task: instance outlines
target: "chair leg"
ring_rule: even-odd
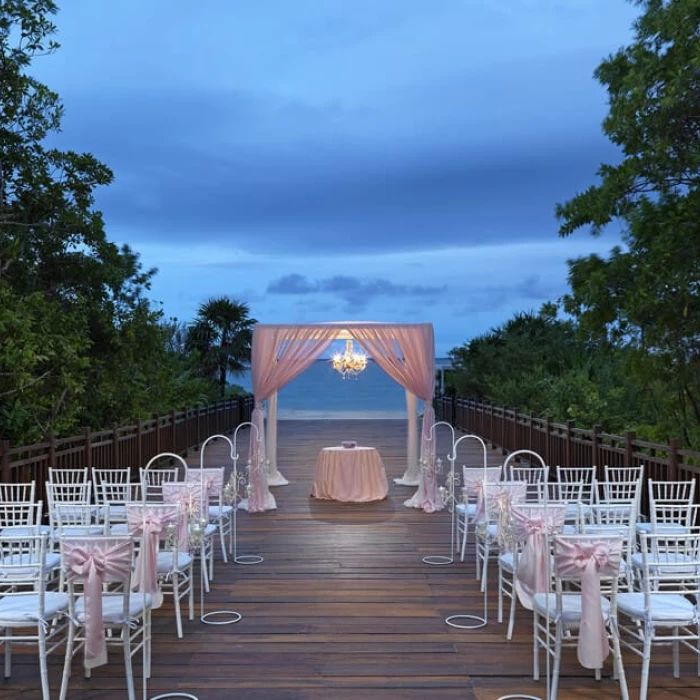
[[[647,700],[648,686],[650,667],[651,647],[652,639],[651,637],[652,631],[644,624],[644,636],[643,651],[641,671],[640,687],[639,700]]]
[[[228,556],[227,558],[225,535],[224,522],[223,517],[219,517],[218,523],[219,527],[219,537],[221,550],[224,563],[228,563]]]
[[[540,677],[539,660],[539,648],[538,625],[538,614],[533,610],[533,680],[538,681]]]
[[[468,522],[465,517],[463,533],[460,552],[460,561],[463,562],[465,557],[467,540],[468,538]]]
[[[207,568],[207,563],[206,550],[204,544],[200,545],[199,559],[200,561],[201,573],[203,580],[204,589],[207,594],[210,590],[209,585],[209,580]]]
[[[563,630],[560,623],[556,623],[555,638],[555,647],[554,662],[551,673],[551,681],[550,700],[556,700],[557,697],[561,658]],[[549,654],[549,640],[547,646],[547,654]]]
[[[188,602],[189,608],[189,619],[194,621],[194,587],[193,583],[194,575],[194,569],[192,565],[189,570],[189,574],[188,578],[189,586]]]
[[[127,690],[129,700],[135,700],[135,696],[134,681],[132,663],[131,652],[130,635],[131,631],[128,625],[122,625],[122,642],[124,658]],[[145,609],[143,613],[145,616]]]
[[[513,574],[512,584],[511,591],[511,597],[509,617],[509,621],[507,633],[507,639],[511,641],[514,629],[515,610],[516,610],[517,595],[515,587],[515,574]]]
[[[68,683],[71,676],[71,670],[75,631],[75,627],[72,621],[69,622],[64,665],[60,694],[60,700],[65,700],[67,695]]]
[[[181,614],[179,586],[179,575],[175,572],[172,576],[173,601],[175,610],[177,634],[178,638],[183,638],[183,632]]]
[[[616,620],[612,618],[611,624],[614,660],[617,678],[620,686],[620,692],[621,700],[629,700],[629,693],[626,680],[626,676],[623,663],[619,635],[619,631]]]
[[[12,628],[7,628],[6,633],[4,661],[4,676],[6,679],[11,677],[12,644],[11,638],[12,634]]]
[[[40,624],[38,628],[38,647],[40,667],[40,672],[42,692],[42,696],[43,700],[50,700],[49,684],[47,663],[46,648],[46,633],[44,627]]]
[[[674,678],[680,678],[680,665],[679,646],[679,642],[677,638],[673,643],[672,655],[673,661],[673,674]],[[674,627],[673,632],[675,637],[678,637],[679,631],[679,627]]]
[[[498,610],[497,619],[498,623],[503,623],[503,596],[504,576],[503,569],[499,565],[498,584]]]

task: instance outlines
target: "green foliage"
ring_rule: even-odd
[[[587,225],[595,235],[616,218],[622,226],[625,249],[615,247],[607,260],[594,256],[570,261],[570,293],[564,299],[564,309],[575,316],[586,333],[607,338],[630,353],[629,382],[646,388],[655,387],[656,400],[662,409],[655,426],[683,437],[687,445],[700,445],[700,191],[700,4],[695,0],[645,0],[637,2],[643,12],[635,24],[635,41],[602,62],[595,75],[608,90],[610,111],[602,126],[610,139],[622,149],[620,164],[600,166],[600,182],[556,209],[564,237]],[[659,386],[658,377],[664,376],[664,386]]]
[[[186,342],[186,346],[194,355],[201,376],[217,383],[221,397],[226,396],[227,376],[242,373],[250,363],[253,326],[258,322],[250,316],[248,304],[225,297],[219,297],[210,299],[200,306],[197,317],[190,327]]]
[[[67,434],[84,424],[98,428],[210,400],[216,395],[212,383],[197,376],[176,324],[164,322],[160,311],[153,310],[144,295],[156,270],[143,271],[137,255],[127,246],[119,247],[107,240],[101,213],[94,209],[94,189],[111,183],[112,171],[91,155],[46,147],[46,137],[60,128],[63,109],[58,95],[28,74],[34,59],[53,53],[59,46],[53,39],[56,4],[48,0],[0,0],[0,283],[0,436],[20,445],[44,438],[48,433]]]

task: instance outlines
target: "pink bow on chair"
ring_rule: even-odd
[[[566,511],[565,507],[556,507],[548,509],[545,513],[544,506],[536,516],[531,511],[530,516],[515,506],[511,510],[513,516],[516,534],[520,541],[526,541],[518,560],[517,571],[515,586],[521,604],[528,610],[533,610],[533,597],[535,593],[543,593],[550,591],[550,584],[548,578],[545,535],[559,531],[563,528]]]
[[[162,605],[163,597],[158,581],[157,558],[161,533],[168,524],[175,521],[175,509],[170,517],[161,517],[154,511],[128,508],[127,513],[127,519],[130,532],[138,537],[142,537],[142,546],[136,558],[134,575],[135,583],[135,589],[152,595],[152,608],[158,608]],[[140,586],[143,581],[143,588]]]
[[[131,541],[126,541],[105,549],[93,548],[78,544],[72,545],[66,542],[64,552],[69,579],[79,577],[84,580],[84,623],[86,639],[84,650],[84,667],[90,669],[107,663],[107,650],[104,632],[102,608],[102,593],[105,580],[124,581],[128,578],[131,566]]]
[[[556,539],[555,547],[556,574],[566,578],[580,575],[582,604],[581,619],[577,649],[578,660],[583,667],[593,669],[601,668],[609,653],[609,642],[602,610],[600,587],[600,576],[616,576],[619,570],[622,548],[620,541],[606,541],[577,543]]]

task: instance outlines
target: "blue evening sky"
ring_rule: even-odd
[[[97,205],[104,212],[109,240],[133,246],[146,266],[159,268],[150,297],[169,315],[188,322],[208,297],[227,295],[249,303],[253,317],[268,324],[344,320],[433,322],[438,356],[523,311],[533,311],[566,292],[567,259],[594,252],[605,253],[618,241],[613,233],[595,239],[584,232],[560,240],[553,207],[594,183],[597,167],[618,157],[599,127],[607,111],[605,91],[591,76],[601,59],[629,41],[636,8],[623,0],[132,0],[63,0],[57,20],[60,52],[35,61],[34,73],[62,96],[66,107],[60,146],[93,153],[115,171],[115,184],[98,192]]]

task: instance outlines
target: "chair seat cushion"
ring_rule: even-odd
[[[32,526],[26,525],[13,525],[3,528],[0,532],[0,536],[5,537],[19,537],[28,535],[32,536],[38,534],[51,534],[51,528],[47,525]]]
[[[176,569],[182,571],[187,568],[192,564],[192,557],[190,554],[183,552],[178,552],[177,565],[173,567],[174,561],[174,552],[159,552],[157,555],[157,572],[160,574],[168,574],[172,572]]]
[[[7,578],[14,576],[26,577],[31,575],[36,571],[35,567],[38,562],[38,557],[33,554],[26,553],[24,554],[14,554],[4,557],[0,561],[0,574]],[[46,552],[44,562],[44,567],[46,571],[50,571],[60,567],[61,561],[60,554],[53,552]],[[32,568],[23,569],[19,568],[5,569],[2,564],[18,567],[23,564],[33,564]]]
[[[124,600],[122,595],[108,595],[102,597],[102,602],[103,622],[106,624],[123,624],[123,614]],[[140,616],[143,612],[144,608],[144,600],[146,608],[150,608],[152,604],[151,594],[142,594],[137,592],[130,595],[129,604],[129,614],[131,618]],[[75,605],[75,617],[77,622],[82,625],[85,621],[85,611],[84,596],[77,597]]]
[[[667,623],[671,626],[676,623],[683,624],[692,624],[695,618],[695,608],[694,604],[681,595],[672,594],[664,595],[656,595],[652,594],[650,603],[651,615],[651,621],[657,624]],[[617,595],[618,606],[618,612],[636,619],[642,619],[646,618],[644,592],[624,592]]]
[[[63,526],[61,529],[55,529],[52,535],[54,539],[60,539],[61,536],[76,537],[92,536],[104,534],[104,527],[99,525],[90,526],[76,525]]]
[[[463,515],[466,513],[469,517],[473,517],[476,513],[477,505],[476,503],[468,503],[466,504],[462,503],[458,503],[455,508],[457,512]]]
[[[700,568],[700,564],[692,556],[674,553],[659,553],[658,558],[658,562],[650,562],[649,567],[652,572],[656,574],[662,573],[666,570],[669,573],[677,574],[681,576],[684,574],[695,575]],[[632,555],[631,560],[632,566],[637,569],[641,569],[643,565],[642,553],[637,552]],[[682,566],[687,562],[688,566]],[[666,568],[664,564],[670,565]]]
[[[233,507],[229,505],[215,506],[209,506],[209,517],[213,519],[217,519],[228,516],[233,513]]]
[[[508,572],[513,573],[514,571],[514,554],[511,552],[505,552],[499,555],[498,562],[500,568]]]
[[[17,595],[8,595],[0,599],[0,626],[37,626],[38,617],[39,595],[34,593]],[[68,597],[67,593],[47,592],[44,595],[44,618],[48,619],[68,608]]]
[[[667,534],[680,535],[688,533],[688,528],[680,524],[670,523],[657,523],[655,527],[653,523],[649,522],[638,522],[635,527],[637,533],[639,534],[643,533],[650,534],[655,531],[658,534]]]
[[[130,534],[129,532],[129,528],[127,523],[117,523],[110,526],[110,535],[116,535],[121,536]]]
[[[582,608],[582,596],[576,593],[572,594],[566,594],[562,595],[562,620],[565,625],[572,627],[576,627],[580,624]],[[555,593],[536,593],[533,598],[533,603],[534,609],[540,616],[547,616],[547,608],[549,608],[549,616],[551,620],[555,619],[557,613],[556,608],[557,602]],[[609,615],[610,609],[610,603],[606,598],[601,596],[601,604],[603,616],[606,621]]]

